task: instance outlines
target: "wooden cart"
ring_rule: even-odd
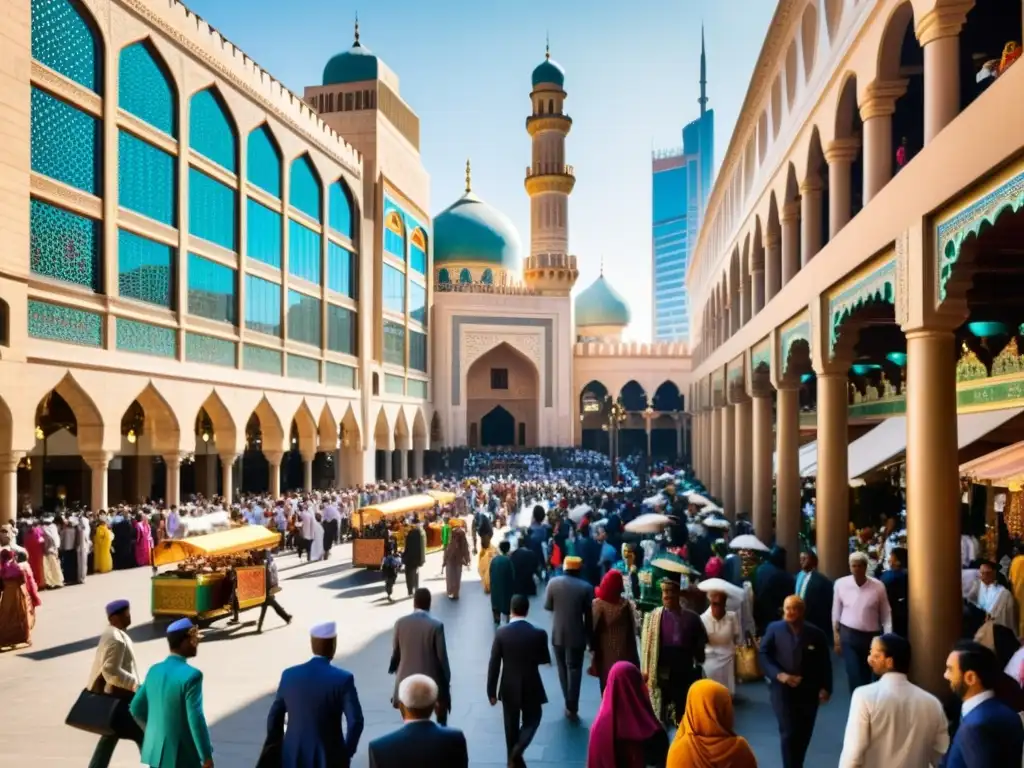
[[[382,521],[388,522],[397,519],[403,519],[410,514],[423,514],[433,509],[440,501],[430,494],[417,494],[361,508],[353,517],[353,527],[357,533],[353,541],[353,567],[379,568],[385,552],[385,538],[359,535],[366,527]],[[396,541],[400,550],[404,545],[405,528],[396,533]]]

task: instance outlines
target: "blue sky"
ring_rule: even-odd
[[[698,114],[700,27],[705,24],[710,106],[716,110],[716,167],[720,164],[776,3],[772,0],[644,0],[632,4],[613,0],[395,0],[354,3],[349,0],[245,0],[185,0],[189,6],[300,96],[305,85],[319,84],[324,64],[334,53],[351,46],[354,13],[359,11],[361,40],[399,75],[401,94],[421,118],[421,152],[431,179],[431,212],[434,216],[463,193],[465,159],[472,158],[474,191],[512,218],[528,251],[530,210],[522,179],[530,158],[530,141],[523,122],[529,111],[530,73],[544,57],[545,34],[550,34],[552,57],[566,69],[567,112],[575,121],[567,145],[567,162],[574,165],[577,182],[570,204],[570,249],[580,260],[578,291],[596,279],[603,258],[605,274],[630,302],[634,317],[628,337],[647,341],[650,332],[651,194],[650,155],[652,147],[680,146],[682,126]]]

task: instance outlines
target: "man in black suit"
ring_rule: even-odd
[[[800,563],[801,569],[796,578],[796,594],[803,599],[806,607],[804,620],[827,633],[832,622],[831,615],[833,600],[833,583],[828,577],[818,571],[818,559],[816,553],[812,550],[805,550],[800,555]]]
[[[770,700],[778,722],[781,742],[783,768],[802,768],[811,738],[819,704],[829,702],[832,690],[832,671],[828,639],[822,630],[804,621],[805,603],[799,596],[791,595],[784,600],[784,620],[769,623],[762,639],[759,654],[762,669],[770,681]]]
[[[405,545],[402,555],[402,561],[405,573],[408,594],[411,598],[419,585],[418,569],[425,564],[425,534],[417,518],[412,527],[408,530],[405,541]]]
[[[542,705],[548,702],[539,671],[539,665],[551,663],[546,632],[525,621],[529,608],[528,597],[516,594],[511,600],[511,615],[509,623],[497,630],[492,646],[488,670],[487,693],[492,707],[500,699],[502,703],[508,760],[508,765],[517,768],[525,768],[523,755],[534,737],[541,721]]]
[[[430,765],[457,768],[468,768],[468,748],[466,739],[462,731],[434,724],[430,718],[437,705],[438,687],[432,679],[426,675],[416,674],[404,679],[399,686],[399,707],[405,723],[402,728],[370,742],[368,751],[370,768],[405,768],[412,765]]]

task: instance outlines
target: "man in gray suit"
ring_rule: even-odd
[[[565,715],[571,720],[578,720],[578,707],[585,651],[592,642],[592,604],[594,597],[594,588],[580,577],[582,559],[570,555],[563,562],[564,575],[552,579],[547,586],[545,596],[545,609],[554,612],[552,627],[552,644],[565,704]]]
[[[396,675],[392,703],[397,709],[399,701],[398,690],[403,679],[415,674],[427,675],[437,684],[438,694],[435,711],[439,725],[446,725],[451,706],[450,687],[450,670],[443,623],[430,615],[431,593],[427,588],[417,588],[413,597],[414,612],[400,619],[395,623],[393,639],[393,650],[388,673]]]

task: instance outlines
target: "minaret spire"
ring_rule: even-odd
[[[706,59],[704,35],[704,28],[702,23],[701,34],[701,46],[700,69],[700,96],[699,100],[701,116],[703,117],[706,112],[706,108],[708,100],[706,93]]]
[[[545,56],[546,60],[550,60],[550,37],[549,33],[546,33],[546,49]]]
[[[471,159],[467,158],[465,170],[465,184],[466,182],[465,191],[467,194],[471,193],[471,165],[470,160]]]
[[[359,27],[358,12],[355,13],[354,36],[354,40],[353,47],[361,47],[360,38]]]

